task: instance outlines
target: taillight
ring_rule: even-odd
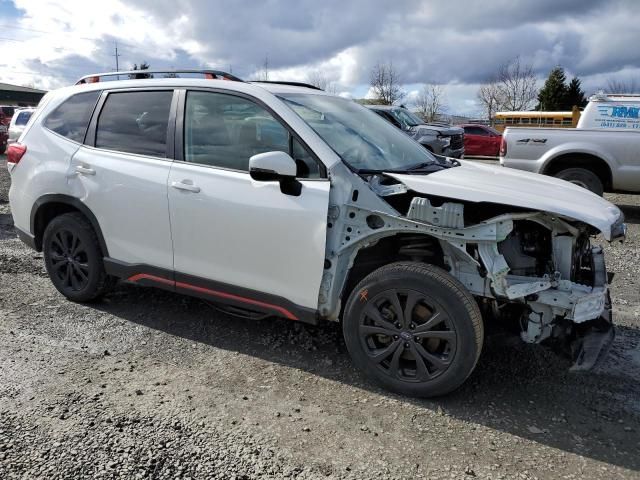
[[[499,155],[502,157],[506,156],[507,152],[507,144],[504,136],[502,136],[500,146]]]
[[[19,163],[21,159],[24,155],[26,153],[27,149],[26,145],[21,144],[17,143],[13,143],[8,146],[6,154],[7,156],[7,163],[15,165]]]

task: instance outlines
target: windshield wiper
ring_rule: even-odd
[[[434,160],[429,162],[423,162],[410,166],[405,169],[407,171],[411,171],[423,169],[432,165],[437,164]]]

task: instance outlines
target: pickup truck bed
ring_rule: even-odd
[[[506,129],[503,135],[500,162],[502,166],[558,177],[589,189],[602,196],[602,191],[615,191],[640,192],[640,129],[578,129],[556,128],[511,128]]]

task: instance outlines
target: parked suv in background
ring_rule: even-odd
[[[10,106],[0,106],[0,155],[5,153],[7,145],[8,135],[8,129],[13,115],[16,107]]]
[[[433,153],[454,158],[462,158],[465,152],[464,143],[464,131],[460,128],[442,124],[428,124],[410,111],[403,107],[380,105],[368,105],[367,107],[397,127],[404,131],[411,137],[422,145],[428,150]]]
[[[55,287],[70,300],[84,302],[98,299],[117,279],[201,297],[253,319],[272,315],[303,322],[341,321],[346,345],[356,365],[369,376],[392,391],[419,396],[442,395],[460,386],[476,366],[483,344],[485,322],[518,332],[526,343],[539,343],[551,338],[575,352],[575,369],[588,369],[597,363],[614,337],[603,249],[590,245],[590,237],[600,232],[608,241],[623,237],[625,227],[620,210],[602,198],[560,180],[497,167],[436,157],[371,111],[354,102],[310,87],[222,80],[228,74],[207,71],[208,79],[163,78],[102,82],[107,75],[89,77],[92,81],[46,94],[18,143],[8,146],[8,166],[12,181],[9,196],[15,225],[22,240],[44,254],[45,266]]]
[[[458,126],[464,130],[464,142],[465,154],[469,156],[483,156],[498,157],[502,136],[498,131],[488,126],[477,124],[464,124]]]
[[[8,131],[8,138],[7,143],[12,143],[18,140],[20,136],[24,130],[31,116],[35,110],[35,108],[26,108],[22,109],[16,109],[14,114],[11,120]]]

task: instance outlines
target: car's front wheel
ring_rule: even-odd
[[[431,265],[413,262],[400,262],[381,267],[362,280],[352,292],[345,308],[343,319],[343,331],[347,348],[356,366],[376,382],[393,391],[411,396],[430,397],[446,394],[459,387],[473,371],[481,352],[483,341],[483,324],[479,309],[472,296],[459,281],[440,268]]]
[[[111,278],[107,276],[104,267],[102,254],[97,237],[89,221],[79,213],[66,213],[55,218],[47,225],[43,237],[43,250],[46,268],[52,282],[58,291],[71,300],[79,302],[85,302],[95,300],[107,291],[112,284]]]

